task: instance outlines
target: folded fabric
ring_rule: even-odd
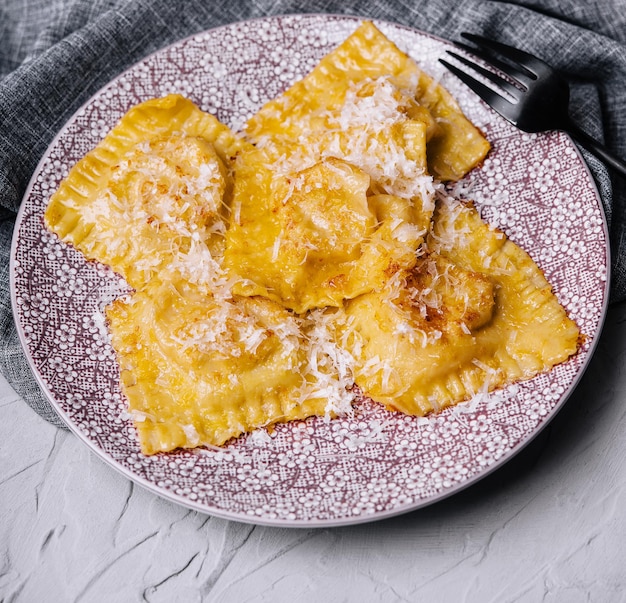
[[[73,113],[95,92],[123,70],[155,50],[196,32],[241,20],[278,14],[318,12],[353,15],[396,22],[450,39],[458,39],[461,31],[472,31],[515,45],[547,59],[552,65],[566,74],[572,82],[571,115],[593,136],[603,141],[618,155],[626,158],[626,14],[622,0],[592,0],[582,5],[575,0],[529,0],[514,2],[467,0],[414,0],[411,4],[397,0],[334,1],[330,0],[248,0],[239,2],[192,0],[51,0],[45,3],[34,0],[5,0],[0,7],[0,281],[0,371],[24,399],[45,419],[59,426],[64,425],[39,388],[21,348],[12,315],[9,286],[9,258],[14,220],[31,176],[51,140]],[[601,195],[610,228],[613,261],[612,302],[626,300],[626,181],[612,176],[598,160],[585,154]]]

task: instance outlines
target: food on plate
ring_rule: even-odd
[[[178,94],[147,101],[130,110],[96,148],[78,162],[51,198],[44,217],[48,227],[91,259],[107,264],[125,278],[133,292],[112,302],[104,311],[120,369],[120,379],[144,454],[201,446],[218,446],[257,428],[315,415],[329,418],[350,412],[360,394],[407,414],[423,415],[549,369],[576,352],[580,335],[531,257],[482,220],[474,206],[449,198],[439,181],[459,179],[483,160],[490,145],[459,109],[455,99],[367,21],[302,80],[259,109],[238,134]]]
[[[182,281],[163,283],[154,289],[137,291],[127,298],[115,300],[106,310],[112,342],[118,356],[122,384],[144,454],[150,454],[182,447],[216,446],[253,429],[279,422],[306,418],[312,415],[331,416],[349,411],[354,396],[347,388],[352,386],[351,376],[340,360],[344,353],[335,343],[321,321],[316,321],[313,316],[298,317],[273,301],[262,297],[244,298],[206,294]]]
[[[172,260],[193,263],[199,242],[207,246],[213,257],[221,255],[227,203],[233,186],[229,168],[231,158],[247,144],[215,118],[181,96],[172,95],[145,102],[131,109],[98,145],[75,165],[52,197],[45,213],[47,227],[83,252],[86,257],[109,265],[135,287],[139,287],[160,275]]]
[[[377,133],[372,136],[369,131],[367,137],[370,146],[384,137],[401,135],[408,139],[425,138],[428,173],[440,180],[458,180],[483,160],[490,147],[488,141],[465,116],[449,92],[418,67],[414,60],[403,52],[372,23],[367,20],[344,42],[321,60],[312,72],[281,95],[263,106],[246,124],[246,132],[252,140],[270,147],[275,156],[310,153],[306,146],[321,132],[320,145],[338,144],[349,147],[356,156],[363,140],[359,132],[367,124]],[[371,159],[385,158],[383,143]],[[414,153],[424,153],[420,143],[414,147]],[[393,172],[402,171],[401,161],[397,161]]]
[[[578,328],[558,302],[543,274],[526,252],[506,238],[503,233],[485,224],[473,206],[442,196],[438,201],[424,252],[413,269],[396,273],[383,289],[360,296],[347,304],[347,349],[355,352],[354,375],[356,383],[374,399],[391,409],[414,415],[423,415],[520,380],[527,379],[564,361],[577,351],[579,340]]]

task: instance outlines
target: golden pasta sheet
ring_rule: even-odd
[[[276,303],[264,298],[218,298],[199,292],[196,288],[167,283],[147,292],[140,291],[127,298],[117,300],[106,309],[113,344],[121,367],[121,380],[144,454],[163,452],[180,447],[217,446],[256,428],[314,415],[329,416],[349,410],[354,396],[347,388],[352,383],[342,366],[342,354],[321,322],[297,318]]]
[[[442,198],[438,203],[428,241],[428,250],[412,270],[396,274],[383,290],[363,295],[347,304],[347,326],[340,333],[356,357],[355,380],[365,394],[393,409],[416,415],[423,415],[517,381],[530,378],[564,361],[578,350],[579,329],[567,316],[538,267],[527,254],[498,231],[485,224],[472,206]]]
[[[224,267],[236,280],[232,291],[242,295],[264,295],[299,313],[318,307],[341,306],[343,301],[381,286],[391,273],[401,267],[411,267],[415,262],[415,252],[423,241],[430,221],[430,213],[419,212],[409,200],[391,195],[370,195],[370,177],[362,170],[342,160],[329,158],[290,176],[276,178],[274,173],[265,167],[263,151],[240,155],[236,175],[232,217],[226,236]]]
[[[312,156],[334,154],[345,158],[366,170],[374,164],[371,151],[374,146],[379,165],[374,167],[386,167],[395,159],[395,170],[418,173],[416,169],[427,155],[427,172],[439,180],[458,180],[483,160],[490,147],[486,139],[464,115],[454,98],[440,85],[420,69],[408,55],[400,50],[371,23],[366,21],[344,42],[321,60],[311,72],[281,95],[264,105],[247,123],[246,131],[252,141],[269,149],[272,156],[280,163],[310,161]],[[385,140],[393,142],[398,136],[413,143],[413,152],[409,154],[416,163],[407,170],[389,150],[396,146],[383,144]],[[362,160],[363,150],[369,146],[369,156]],[[376,180],[377,171],[370,174]]]
[[[135,287],[141,286],[160,273],[173,258],[195,253],[198,246],[207,246],[215,257],[222,254],[226,212],[232,188],[229,166],[232,157],[247,144],[212,116],[199,110],[192,102],[176,94],[145,102],[131,109],[97,147],[77,163],[52,197],[45,213],[46,225],[64,240],[75,246],[89,258],[108,264]]]

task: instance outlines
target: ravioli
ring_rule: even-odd
[[[440,198],[427,241],[428,251],[412,270],[397,274],[384,290],[364,295],[346,304],[347,326],[341,333],[355,357],[355,381],[366,395],[392,409],[413,415],[424,415],[548,370],[576,353],[579,345],[579,330],[558,302],[543,274],[527,253],[506,238],[503,233],[486,225],[473,207],[450,199]]]
[[[163,98],[151,100],[132,108],[96,147],[75,165],[51,199],[45,213],[46,226],[77,248],[87,257],[109,265],[135,287],[140,287],[162,272],[172,258],[192,252],[199,245],[207,245],[217,257],[223,252],[224,219],[232,188],[229,166],[231,158],[247,144],[211,115],[201,111],[190,101],[180,96],[172,95]]]
[[[454,177],[460,177],[484,157],[490,146],[459,110],[452,99],[368,21],[335,50],[322,59],[313,71],[277,98],[264,105],[246,124],[246,133],[257,149],[243,157],[236,181],[231,222],[226,237],[225,266],[241,280],[235,285],[235,292],[242,295],[264,295],[300,313],[315,307],[336,306],[363,293],[377,289],[397,270],[412,267],[432,215],[435,186],[428,167],[457,162]],[[439,136],[446,139],[432,162],[428,157],[428,144]],[[456,124],[450,132],[438,124],[444,117]],[[462,139],[464,164],[454,154]],[[254,176],[246,176],[253,164]]]
[[[264,154],[257,151],[255,160],[250,153],[240,157],[241,163],[236,177],[232,217],[226,238],[224,266],[237,280],[232,289],[239,295],[263,295],[300,314],[308,310],[330,306],[340,307],[345,300],[382,286],[389,274],[401,267],[411,267],[415,262],[415,252],[423,241],[430,221],[430,214],[419,213],[409,200],[391,195],[369,195],[371,179],[364,171],[344,161],[331,157],[288,177],[276,178],[274,173],[263,166]]]
[[[261,297],[220,299],[202,293],[193,287],[180,291],[170,283],[164,283],[155,290],[136,292],[127,299],[117,299],[106,311],[112,342],[117,353],[121,372],[121,380],[144,454],[169,451],[180,447],[217,446],[256,428],[315,415],[330,416],[348,410],[354,396],[346,389],[345,376],[331,358],[335,348],[330,335],[312,331],[313,323],[296,317],[274,302]],[[310,347],[311,338],[316,339],[318,345]]]
[[[421,139],[415,147],[415,154],[426,154],[428,173],[440,180],[458,180],[482,161],[490,148],[489,143],[476,127],[465,117],[458,104],[446,90],[418,67],[414,61],[387,38],[370,21],[365,21],[337,48],[325,56],[311,72],[281,95],[264,105],[246,124],[246,132],[252,141],[263,146],[268,145],[276,157],[296,155],[298,161],[310,153],[309,144],[318,132],[345,131],[352,117],[357,117],[361,129],[368,124],[375,130],[386,129],[401,116],[412,136],[419,130],[423,130],[423,142],[428,142],[424,153]],[[353,140],[353,132],[350,136],[340,135],[343,140]]]

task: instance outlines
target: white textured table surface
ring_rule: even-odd
[[[149,602],[345,601],[592,602],[626,601],[626,305],[611,308],[598,350],[582,382],[555,420],[517,457],[478,484],[431,507],[388,520],[346,528],[320,529],[279,529],[236,523],[186,510],[134,485],[92,454],[79,439],[42,421],[0,377],[0,602]]]

